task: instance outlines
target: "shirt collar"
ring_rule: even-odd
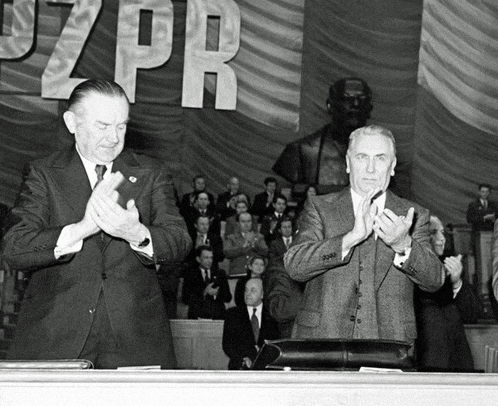
[[[261,325],[261,320],[263,303],[261,303],[257,306],[247,306],[247,310],[249,315],[249,318],[252,317],[253,313],[253,309],[256,308],[256,316],[257,316],[260,323]]]
[[[78,153],[82,162],[88,178],[90,182],[92,188],[92,190],[95,185],[97,181],[97,175],[95,171],[95,166],[98,165],[83,156],[79,150],[79,149],[76,143],[76,150]],[[104,172],[104,177],[105,179],[112,170],[113,162],[110,163],[106,165],[105,165],[107,169],[105,173]]]
[[[375,204],[377,205],[378,209],[377,213],[379,214],[382,213],[385,207],[386,197],[386,192],[383,192],[379,197],[374,200]],[[357,193],[352,189],[351,190],[351,194],[354,212],[356,214],[359,205],[362,198],[362,196]]]

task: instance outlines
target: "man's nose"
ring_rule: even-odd
[[[109,127],[106,133],[106,139],[111,142],[116,143],[119,141],[119,129],[115,127]]]
[[[375,160],[373,159],[369,159],[367,165],[367,172],[372,173],[376,172],[375,171]]]

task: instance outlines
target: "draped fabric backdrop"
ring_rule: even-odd
[[[221,111],[214,108],[216,78],[208,73],[205,81],[204,108],[181,108],[186,16],[186,1],[174,1],[173,51],[170,59],[161,67],[138,71],[136,103],[132,106],[127,145],[169,163],[179,194],[191,191],[191,177],[197,174],[205,175],[209,191],[217,194],[223,191],[230,176],[238,176],[246,192],[253,195],[261,189],[264,177],[272,174],[271,167],[286,144],[319,128],[329,121],[325,106],[329,84],[344,76],[358,76],[366,80],[373,90],[373,109],[371,121],[390,128],[396,136],[398,147],[398,164],[393,188],[401,195],[412,198],[430,208],[446,222],[464,223],[466,205],[475,194],[477,182],[486,181],[496,186],[492,160],[496,156],[497,94],[497,6],[490,0],[453,2],[449,0],[293,0],[236,0],[241,16],[240,50],[228,65],[236,72],[238,88],[236,111]],[[26,162],[73,142],[60,117],[66,101],[41,99],[41,77],[71,8],[41,1],[37,9],[37,37],[35,46],[27,56],[14,61],[0,60],[0,178],[0,198],[5,204],[13,205],[21,180],[21,171]],[[119,0],[105,0],[100,14],[71,77],[113,79]],[[9,35],[12,3],[4,3],[3,35]],[[208,38],[208,46],[216,47],[216,35]]]

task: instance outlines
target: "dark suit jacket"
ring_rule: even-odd
[[[203,277],[200,269],[198,265],[187,270],[184,279],[182,295],[182,301],[189,306],[188,311],[188,319],[204,318],[209,319],[224,319],[225,313],[225,303],[229,303],[232,297],[228,283],[227,277],[225,271],[221,269],[211,269],[211,279],[206,282]],[[216,281],[219,286],[218,294],[215,299],[209,295],[203,296],[204,290],[208,284]]]
[[[410,255],[400,268],[394,265],[395,252],[379,238],[375,239],[373,234],[365,241],[355,247],[342,259],[342,237],[353,228],[354,218],[351,190],[347,188],[340,192],[308,198],[299,219],[299,234],[284,257],[285,268],[292,278],[307,283],[296,322],[295,336],[299,338],[332,338],[353,339],[357,338],[390,339],[411,342],[416,338],[416,329],[413,302],[413,288],[415,283],[429,291],[435,291],[442,286],[444,273],[442,265],[430,247],[429,226],[429,212],[420,206],[400,198],[387,190],[385,206],[398,215],[405,215],[410,207],[414,207],[416,213],[411,233],[413,241]]]
[[[478,298],[467,281],[462,279],[462,287],[454,299],[451,281],[448,277],[442,288],[435,292],[425,292],[415,288],[415,306],[417,321],[418,336],[417,341],[417,362],[419,370],[448,371],[454,371],[467,372],[472,371],[474,367],[472,354],[467,340],[463,323],[476,323],[481,311],[481,306]]]
[[[13,225],[4,238],[4,256],[13,269],[32,271],[31,279],[25,294],[15,338],[9,353],[10,359],[61,359],[78,357],[86,341],[99,295],[103,291],[109,318],[118,343],[126,349],[129,355],[129,365],[160,364],[167,368],[176,367],[169,324],[165,312],[154,264],[163,264],[183,259],[191,245],[183,219],[179,216],[174,199],[172,182],[155,160],[125,151],[114,161],[113,171],[120,171],[128,182],[119,190],[125,201],[134,198],[142,223],[150,229],[154,253],[153,261],[135,252],[126,241],[108,236],[101,248],[101,235],[97,234],[86,239],[80,252],[55,260],[54,250],[63,226],[82,220],[92,190],[80,158],[74,147],[29,164],[19,198],[10,218]]]
[[[273,240],[281,235],[278,228],[280,223],[286,214],[282,214],[278,219],[276,215],[273,211],[273,213],[265,215],[261,221],[261,225],[260,232],[265,238],[268,246]],[[272,233],[271,229],[271,223],[276,221],[276,225]]]
[[[274,209],[272,204],[267,205],[268,196],[267,192],[265,191],[255,195],[253,205],[251,206],[250,213],[258,217],[258,220],[260,223],[264,215],[271,214]]]
[[[265,340],[271,340],[279,338],[278,328],[276,323],[267,312],[263,305],[262,316],[259,338],[257,344],[255,340],[249,316],[246,305],[242,307],[235,306],[227,310],[224,323],[222,344],[225,354],[230,358],[228,366],[228,369],[233,370],[241,369],[244,357],[249,357],[253,362],[258,352],[258,347],[262,346]]]
[[[494,221],[485,221],[484,216],[488,214],[493,214],[498,215],[498,205],[494,202],[488,200],[488,205],[486,209],[485,209],[479,198],[469,203],[466,214],[467,222],[471,224],[474,231],[493,231]]]
[[[225,255],[223,249],[223,241],[219,235],[209,231],[207,234],[207,245],[213,249],[213,267],[217,268],[220,262],[221,262],[225,259]],[[192,241],[192,249],[188,255],[185,261],[188,267],[197,266],[197,263],[195,255],[197,234],[197,231],[189,233],[191,237]]]

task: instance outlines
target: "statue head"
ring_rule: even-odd
[[[327,109],[332,116],[336,124],[352,132],[354,129],[365,126],[373,107],[371,103],[372,93],[370,88],[366,82],[359,78],[343,78],[331,85],[329,89],[329,96],[327,100]]]

